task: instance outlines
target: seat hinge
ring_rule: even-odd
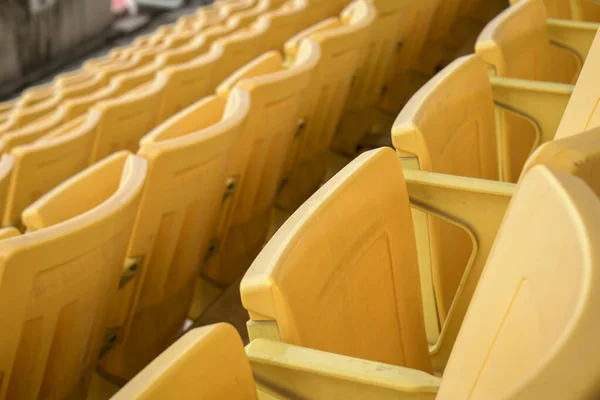
[[[278,193],[282,191],[289,181],[289,178],[286,176],[284,176],[281,180],[281,181],[278,188]]]
[[[237,188],[237,179],[233,177],[231,177],[227,179],[227,181],[226,186],[223,198],[223,202],[224,201],[231,197],[235,192]]]
[[[306,118],[302,118],[298,120],[295,136],[296,137],[300,136],[305,130],[307,122],[307,120]]]
[[[121,327],[114,327],[108,329],[105,334],[100,351],[99,358],[101,359],[113,349],[116,344],[118,340],[121,329]]]
[[[123,288],[126,285],[133,279],[139,270],[142,263],[143,257],[128,257],[125,261],[123,271],[119,283],[119,289]]]
[[[218,239],[214,238],[210,240],[209,245],[205,254],[204,259],[204,263],[206,263],[215,253],[217,249],[218,243]]]

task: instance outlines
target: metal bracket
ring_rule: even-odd
[[[295,136],[296,137],[300,136],[305,130],[306,126],[307,120],[306,118],[302,118],[298,120]]]
[[[218,240],[214,238],[210,240],[209,245],[204,257],[204,261],[205,263],[213,256],[217,249],[218,241]]]
[[[227,181],[226,188],[224,193],[223,200],[224,201],[226,200],[234,194],[237,188],[237,179],[233,177],[231,177],[227,179]]]
[[[119,289],[123,288],[126,285],[133,279],[139,270],[142,263],[142,257],[128,257],[125,261],[124,267],[119,283]]]
[[[100,351],[99,358],[103,358],[114,347],[118,340],[121,329],[120,327],[114,327],[108,329],[105,334]]]

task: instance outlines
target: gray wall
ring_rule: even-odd
[[[66,53],[83,41],[92,37],[109,26],[113,19],[110,7],[110,0],[55,0],[55,4],[35,14],[31,14],[29,8],[29,0],[0,0],[0,82],[17,80],[48,62]]]

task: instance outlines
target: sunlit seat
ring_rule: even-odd
[[[119,153],[73,177],[24,210],[23,219],[27,232],[20,236],[15,229],[10,235],[0,234],[4,238],[0,243],[3,254],[0,285],[0,320],[3,326],[0,359],[3,381],[0,397],[8,399],[69,398],[85,398],[103,340],[107,307],[112,294],[118,284],[125,262],[126,248],[134,222],[146,175],[146,162],[138,157]]]

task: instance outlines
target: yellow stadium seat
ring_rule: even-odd
[[[244,351],[243,344],[237,332],[231,325],[217,324],[190,331],[156,359],[114,396],[113,400],[153,400],[175,398],[182,400],[213,399],[250,400],[258,398],[249,362]]]
[[[269,24],[262,24],[259,26],[254,26],[236,31],[223,38],[216,40],[212,46],[220,48],[223,55],[218,68],[214,73],[212,79],[212,84],[215,88],[235,71],[263,53],[263,39]],[[211,51],[216,50],[211,47]]]
[[[140,139],[153,129],[158,124],[157,115],[162,93],[167,83],[166,76],[158,75],[150,84],[138,89],[133,93],[128,93],[117,98],[103,101],[95,105],[100,115],[95,135],[95,140],[91,156],[91,162],[95,162],[117,151],[124,150],[137,151]]]
[[[394,52],[391,67],[389,68],[380,105],[388,112],[397,113],[406,102],[432,75],[431,71],[424,69],[422,65],[422,54],[429,49],[425,46],[426,40],[439,0],[414,1],[406,11],[401,27],[400,39]]]
[[[251,8],[241,11],[237,12],[229,18],[227,23],[235,23],[240,29],[249,27],[260,15],[265,13],[270,10],[277,8],[278,3],[282,3],[284,0],[258,0]]]
[[[99,118],[98,113],[91,112],[86,120],[85,115],[72,121],[51,132],[52,138],[46,138],[33,143],[21,145],[14,145],[10,153],[14,160],[14,170],[10,182],[6,209],[3,215],[3,226],[9,226],[22,227],[21,214],[32,203],[58,185],[90,165],[90,159],[94,141],[94,128]]]
[[[489,23],[482,32],[476,44],[476,54],[483,58],[492,68],[496,76],[571,84],[575,82],[581,66],[586,57],[593,39],[600,25],[568,21],[546,22],[543,0],[524,0],[506,10]],[[536,141],[536,126],[521,115],[508,111],[502,111],[499,116],[503,128],[502,149],[505,164],[503,168],[506,173],[505,180],[516,182],[522,168]],[[560,43],[560,48],[551,43]]]
[[[220,68],[221,62],[223,55],[222,48],[218,47],[209,52],[186,63],[167,67],[157,74],[157,77],[164,77],[167,83],[161,95],[160,102],[157,112],[157,123],[161,123],[187,107],[207,96],[214,93],[215,88],[211,79],[216,69]]]
[[[572,95],[566,108],[555,136],[555,139],[563,138],[575,134],[600,126],[600,82],[597,78],[597,72],[600,68],[600,33],[597,33],[580,74]]]
[[[3,254],[0,293],[0,320],[3,326],[0,359],[3,381],[0,395],[1,399],[74,398],[85,398],[88,385],[95,367],[105,331],[104,323],[110,296],[118,284],[125,260],[126,248],[143,188],[146,172],[146,162],[140,158],[121,153],[79,174],[58,187],[25,210],[23,219],[28,232],[22,236],[5,239],[0,243]]]
[[[489,77],[484,62],[475,55],[459,59],[451,64],[430,81],[412,98],[396,120],[392,132],[394,146],[402,159],[421,170],[453,175],[492,180],[497,180],[501,177],[498,156],[498,137],[503,131],[497,132],[497,122],[494,115],[494,104],[508,104],[521,96],[519,106],[527,107],[521,115],[529,115],[539,127],[539,135],[536,145],[552,140],[572,90],[570,85],[548,85],[535,82],[493,77]],[[453,299],[473,248],[467,227],[430,217],[429,227],[425,221],[418,229],[430,231],[422,236],[431,243],[418,242],[425,248],[431,247],[431,267],[423,265],[423,269],[432,271],[436,295],[437,309],[442,326]],[[516,106],[513,110],[520,111]],[[528,155],[531,149],[526,149]]]
[[[132,377],[173,342],[181,332],[191,304],[200,265],[200,257],[204,255],[214,232],[227,182],[227,166],[233,146],[240,140],[243,126],[250,104],[244,93],[233,92],[229,100],[214,96],[206,98],[165,123],[144,138],[140,143],[139,156],[147,159],[149,171],[146,185],[128,254],[143,260],[134,285],[135,294],[119,308],[128,316],[119,326],[121,334],[118,346],[103,359],[102,366],[112,376],[128,379]]]
[[[373,5],[365,1],[357,1],[349,10],[350,18],[330,18],[302,32],[286,43],[286,60],[293,63],[302,39],[309,37],[318,43],[321,49],[321,56],[301,105],[300,114],[303,122],[302,129],[296,137],[284,171],[285,180],[277,199],[277,205],[284,210],[293,211],[305,201],[322,183],[326,172],[329,146],[346,102],[352,81],[358,67],[362,49],[370,28],[376,17],[376,11]]]
[[[0,113],[5,113],[11,111],[16,105],[17,101],[15,99],[14,101],[10,101],[0,102]]]
[[[236,144],[228,169],[228,176],[237,180],[232,209],[225,210],[211,253],[207,255],[202,273],[217,283],[231,283],[245,271],[262,246],[268,230],[271,210],[282,178],[284,164],[297,129],[300,105],[320,56],[319,45],[308,38],[300,47],[295,62],[289,66],[284,64],[282,57],[278,52],[268,52],[239,70],[220,86],[217,93],[224,98],[235,88],[247,92],[251,102],[251,107],[242,138]]]
[[[335,150],[348,155],[354,155],[359,141],[365,136],[372,133],[376,115],[375,109],[381,97],[389,69],[392,65],[392,57],[400,38],[400,28],[408,6],[407,2],[392,0],[373,0],[372,2],[377,9],[378,15],[377,21],[373,24],[369,34],[369,39],[364,48],[361,65],[358,71],[337,133],[334,138],[332,145]]]
[[[600,378],[595,355],[586,342],[596,335],[597,325],[593,322],[591,314],[600,294],[592,273],[599,260],[592,246],[598,239],[598,227],[591,222],[598,217],[598,198],[581,180],[540,166],[530,171],[524,178],[503,223],[447,366],[438,399],[473,398],[506,397],[529,399],[592,398],[598,394]],[[566,386],[560,383],[560,379],[568,379],[570,383]],[[558,302],[547,303],[548,296],[555,298]],[[569,259],[569,268],[564,268],[564,259]]]
[[[37,86],[24,90],[22,94],[19,98],[17,104],[20,106],[31,106],[36,104],[49,98],[53,95],[53,86],[50,82],[50,84],[46,84]]]
[[[251,340],[261,337],[281,340],[286,343],[389,364],[432,371],[427,346],[421,301],[417,255],[407,191],[400,163],[390,148],[362,155],[328,182],[308,201],[301,206],[268,243],[243,278],[241,285],[242,302],[252,318],[248,328]]]
[[[593,247],[600,238],[600,229],[595,222],[600,214],[598,198],[579,178],[538,165],[526,174],[508,211],[442,379],[408,369],[340,356],[262,339],[251,342],[246,349],[258,387],[276,388],[278,392],[302,398],[342,398],[351,394],[363,398],[394,399],[408,397],[428,399],[488,399],[492,398],[535,399],[596,398],[600,382],[600,373],[594,343],[599,331],[594,312],[600,299],[600,284],[594,272],[600,260]],[[385,150],[379,150],[354,161],[342,174],[340,179],[303,206],[265,249],[272,256],[261,259],[263,273],[249,276],[248,286],[254,311],[277,315],[277,322],[283,321],[298,305],[289,301],[293,294],[281,290],[291,276],[281,273],[281,263],[293,263],[303,256],[317,259],[316,253],[330,256],[341,246],[333,242],[319,253],[316,249],[324,242],[306,239],[324,231],[310,228],[324,225],[316,221],[328,209],[335,210],[343,204],[342,189],[357,174],[364,173],[365,165],[373,165]],[[394,177],[389,177],[391,168],[387,167],[369,182],[357,181],[347,204],[355,204],[356,193],[365,194],[361,187],[385,177],[391,181],[377,201],[393,197],[391,193],[404,190],[393,185],[403,176],[398,166]],[[315,281],[314,275],[306,278],[309,287],[323,285],[328,289],[335,285],[333,277]],[[379,251],[377,262],[368,265],[381,265],[382,254],[390,254],[397,246],[391,245]],[[330,308],[314,307],[299,315],[308,318]],[[333,320],[340,325],[356,319],[356,310],[346,321],[337,314]],[[311,323],[308,333],[324,330],[322,324]],[[343,334],[335,337],[333,343],[347,337],[349,329],[345,324]],[[325,299],[343,303],[325,292],[317,292]],[[367,313],[383,309],[380,303],[375,307],[365,309]],[[315,264],[302,262],[301,272]],[[366,294],[363,286],[356,286],[361,293]],[[358,388],[363,389],[364,398],[358,394]],[[375,343],[381,340],[381,335],[376,335]],[[371,202],[364,207],[373,210]],[[342,292],[351,300],[357,298]],[[298,288],[298,279],[291,287]],[[307,341],[304,334],[298,341]],[[357,282],[347,278],[344,283]],[[570,268],[564,268],[566,258]],[[356,229],[354,225],[345,234]],[[549,296],[557,301],[548,302]],[[381,237],[389,240],[389,234]]]

